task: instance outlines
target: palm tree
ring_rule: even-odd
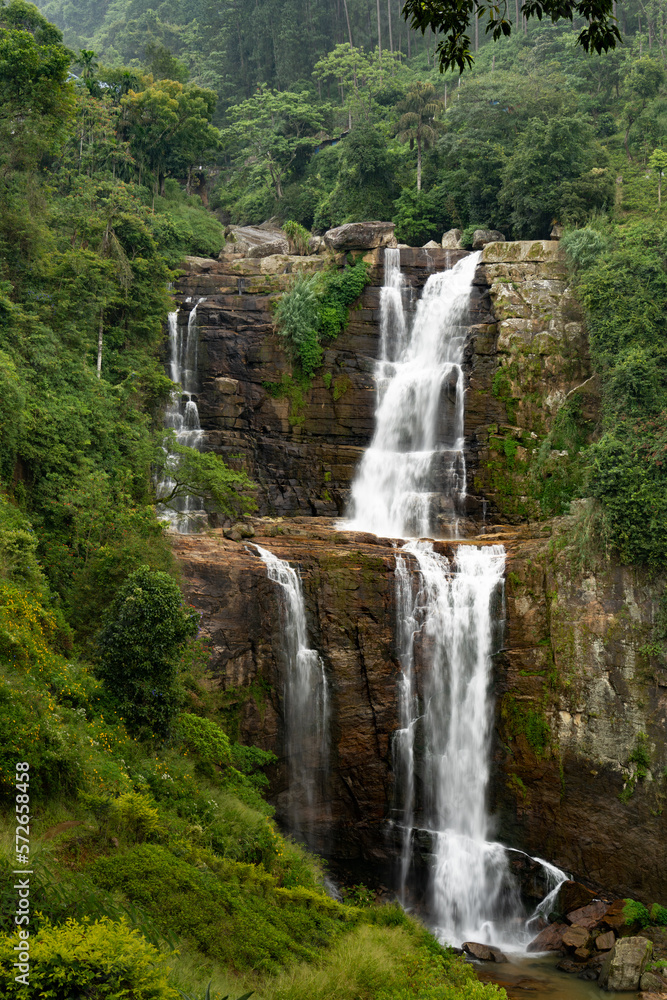
[[[417,190],[421,192],[422,160],[422,149],[431,147],[437,135],[435,116],[443,107],[443,102],[437,98],[434,86],[430,83],[416,82],[396,108],[402,113],[397,128],[397,135],[401,142],[409,141],[411,150],[417,144]]]

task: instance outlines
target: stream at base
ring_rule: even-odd
[[[508,955],[509,961],[504,964],[491,966],[487,963],[472,963],[480,980],[495,983],[505,988],[510,1000],[518,1000],[533,997],[537,1000],[594,1000],[600,1000],[601,991],[596,982],[587,982],[555,968],[561,956]]]

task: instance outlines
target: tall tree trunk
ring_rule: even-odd
[[[658,174],[658,196],[659,208],[661,205],[661,181],[662,173],[659,169]]]
[[[421,193],[422,179],[422,147],[421,136],[418,132],[417,139],[417,191]]]
[[[477,52],[479,48],[479,20],[475,14],[475,52]]]
[[[103,344],[103,316],[104,308],[101,309],[100,316],[98,335],[97,364],[97,375],[98,379],[101,379],[102,356]]]
[[[393,40],[392,22],[391,13],[391,0],[387,0],[388,25],[389,37],[389,41],[390,51],[393,56],[394,51]]]
[[[382,50],[381,27],[380,0],[376,0],[377,14],[378,43],[379,60],[380,68],[380,81],[382,84]]]
[[[515,0],[515,14],[516,12],[515,20],[516,28],[518,31],[520,24],[520,15],[519,0]]]
[[[347,0],[343,0],[344,7],[347,25],[349,42],[350,46],[353,47],[353,42],[350,21]]]

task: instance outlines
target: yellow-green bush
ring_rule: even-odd
[[[218,858],[211,852],[199,851],[190,861],[185,859],[189,848],[184,847],[181,858],[163,846],[144,844],[110,858],[99,858],[88,870],[93,881],[108,891],[119,891],[153,915],[157,923],[192,940],[204,954],[234,969],[272,972],[296,959],[314,960],[318,948],[326,947],[359,914],[317,892],[303,888],[279,889],[273,876],[261,867]]]
[[[159,951],[142,937],[138,931],[130,929],[126,922],[103,918],[94,922],[69,920],[58,927],[44,921],[38,932],[29,938],[30,971],[29,986],[15,981],[17,952],[13,949],[19,940],[16,934],[0,936],[0,990],[5,1000],[34,1000],[39,997],[55,1000],[70,1000],[75,997],[86,997],[92,1000],[180,1000],[178,992],[168,985],[168,970]]]

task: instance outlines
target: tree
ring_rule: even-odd
[[[661,206],[661,182],[663,174],[667,169],[667,153],[660,149],[655,149],[649,160],[649,165],[650,169],[656,172],[658,179],[658,205]]]
[[[194,496],[228,517],[234,517],[251,512],[256,506],[250,493],[256,486],[244,472],[229,468],[219,456],[209,452],[200,452],[193,448],[177,444],[171,431],[165,436],[156,454],[156,481],[161,484],[155,502],[170,509],[177,509],[177,502],[186,497]]]
[[[512,32],[508,0],[499,3],[494,0],[405,0],[403,15],[413,28],[424,33],[428,30],[446,36],[436,47],[441,71],[457,67],[461,73],[475,61],[470,51],[471,40],[467,32],[472,22],[487,19],[486,31],[491,33],[494,41]],[[614,48],[621,39],[613,9],[613,0],[524,0],[519,13],[517,0],[517,18],[550,18],[554,23],[562,19],[583,19],[586,24],[578,34],[578,43],[585,51],[606,52]],[[514,25],[515,30],[520,28],[520,22]]]
[[[143,565],[129,576],[114,598],[98,641],[100,660],[98,673],[110,694],[118,701],[130,731],[143,736],[152,735],[165,736],[179,705],[178,670],[178,656],[184,645],[197,634],[199,618],[196,612],[185,604],[178,585],[167,573],[152,570]]]
[[[325,121],[325,109],[314,107],[308,94],[272,91],[264,84],[253,97],[229,109],[228,114],[233,124],[222,131],[222,139],[230,150],[235,152],[238,159],[244,161],[250,153],[267,173],[277,199],[282,199],[285,181],[299,154],[309,154],[317,144],[316,134],[323,129]]]
[[[44,154],[53,151],[65,136],[73,108],[72,88],[66,83],[71,54],[63,45],[61,33],[46,21],[33,5],[19,0],[13,0],[8,6],[0,5],[0,151],[0,160],[15,166],[30,167],[36,165]]]
[[[434,144],[437,134],[435,115],[443,108],[443,102],[437,98],[434,86],[430,83],[417,82],[408,92],[404,100],[396,106],[402,114],[397,127],[399,141],[410,143],[410,149],[417,145],[417,191],[421,192],[422,178],[422,150]]]
[[[526,238],[547,237],[553,220],[567,211],[570,186],[596,168],[602,173],[591,176],[591,183],[598,179],[604,192],[609,189],[608,175],[596,161],[603,161],[604,155],[597,145],[590,124],[580,115],[554,117],[546,123],[536,118],[529,122],[519,137],[513,155],[507,161],[502,173],[503,186],[498,200],[509,212],[514,234]]]
[[[160,80],[140,92],[130,91],[121,101],[123,112],[123,129],[133,153],[140,163],[140,179],[143,165],[153,171],[156,193],[162,190],[165,177],[172,173],[190,178],[192,167],[219,146],[219,131],[210,124],[217,97],[212,91],[190,84],[185,85],[173,80]]]

